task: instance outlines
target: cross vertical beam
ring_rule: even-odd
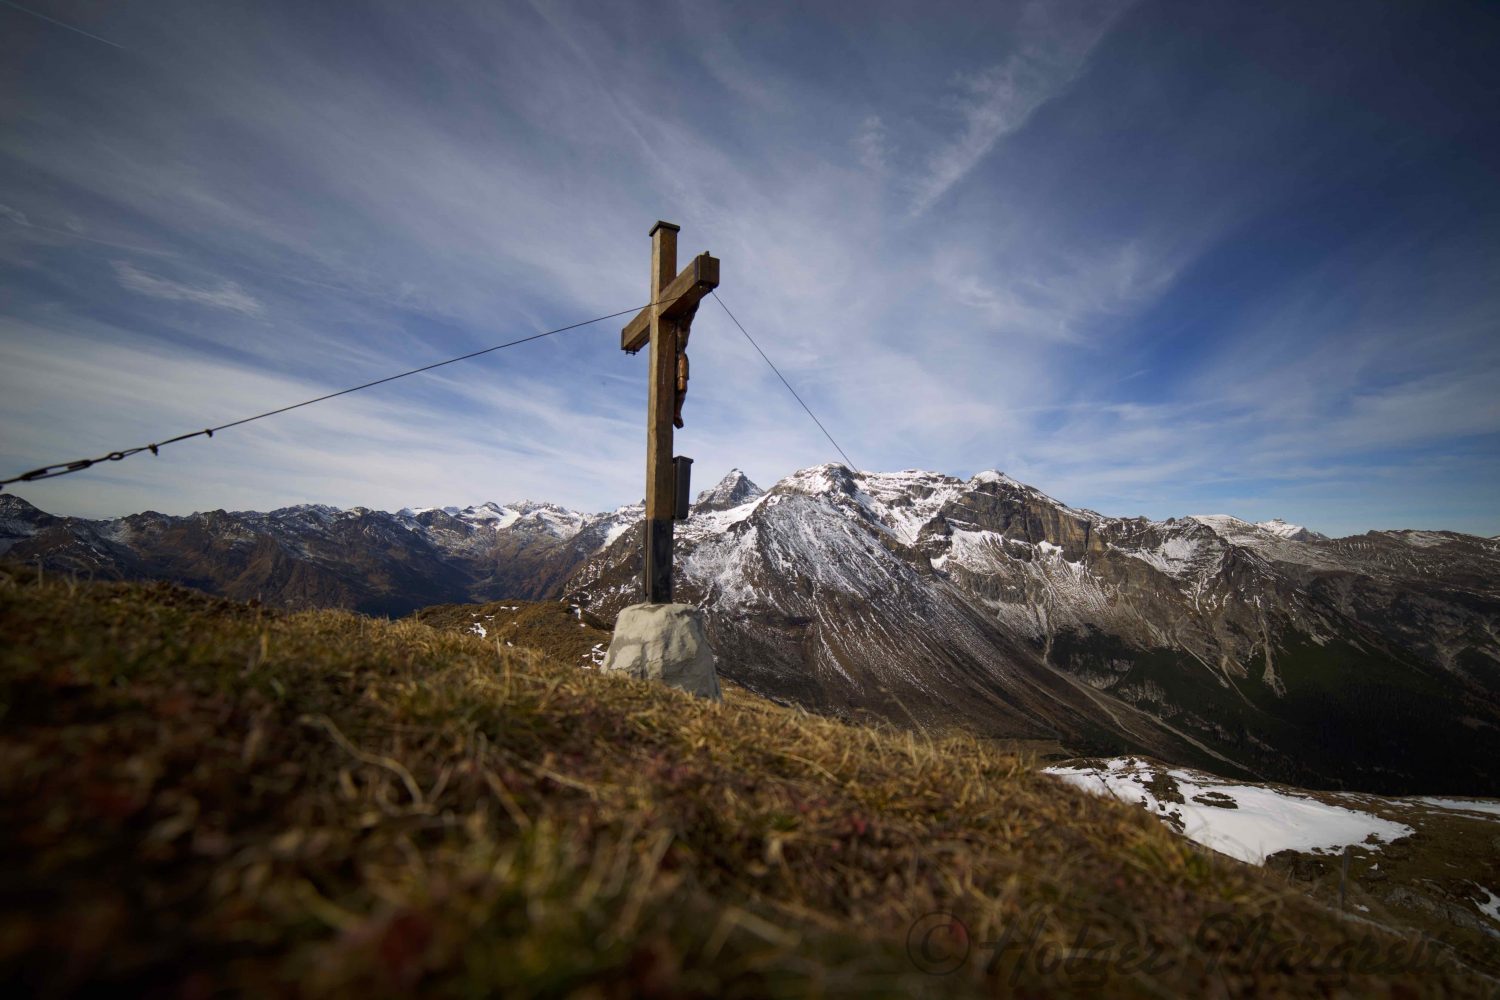
[[[633,354],[649,343],[650,364],[647,437],[645,535],[643,581],[647,603],[671,603],[673,596],[672,562],[673,521],[676,516],[676,477],[673,456],[673,426],[686,390],[687,366],[683,351],[699,301],[718,285],[719,261],[705,252],[677,273],[677,226],[660,220],[651,228],[652,250],[650,283],[651,301],[622,331],[621,348]]]
[[[650,370],[646,470],[644,589],[647,603],[671,603],[673,594],[672,562],[675,509],[675,478],[673,466],[673,413],[676,394],[677,322],[663,316],[663,294],[676,275],[677,225],[658,221],[651,231],[652,247],[649,366]]]

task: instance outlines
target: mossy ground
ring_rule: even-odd
[[[657,685],[580,670],[575,662],[412,620],[385,623],[342,612],[277,613],[164,585],[77,584],[0,570],[0,857],[0,978],[34,992],[221,993],[532,995],[1097,995],[1488,995],[1493,984],[1434,954],[1403,963],[1414,943],[1339,915],[1264,873],[1196,850],[1135,808],[1072,791],[1033,769],[1034,761],[962,735],[932,736],[815,718],[736,691],[715,705]],[[1378,972],[1344,972],[1349,955],[1385,959]]]

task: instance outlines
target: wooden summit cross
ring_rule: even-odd
[[[646,602],[657,604],[672,602],[673,520],[687,517],[686,500],[680,498],[676,463],[673,458],[673,426],[681,427],[681,406],[686,393],[688,370],[686,350],[691,324],[701,299],[719,284],[719,260],[704,252],[677,274],[676,268],[678,225],[659,221],[651,228],[652,250],[650,284],[651,302],[622,329],[621,349],[633,355],[649,342],[650,370],[646,470],[644,567],[643,576]],[[685,488],[687,459],[682,460]]]

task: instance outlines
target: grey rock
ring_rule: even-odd
[[[618,616],[613,638],[601,669],[606,672],[617,671],[639,678],[654,679],[714,701],[723,701],[715,667],[715,657],[706,635],[702,612],[694,606],[682,604],[636,604],[622,609]]]

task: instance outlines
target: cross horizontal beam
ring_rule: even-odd
[[[705,252],[694,258],[660,294],[658,302],[643,308],[622,330],[621,349],[634,354],[645,346],[650,339],[652,310],[657,308],[662,319],[671,320],[691,312],[705,295],[718,286],[721,261]]]

